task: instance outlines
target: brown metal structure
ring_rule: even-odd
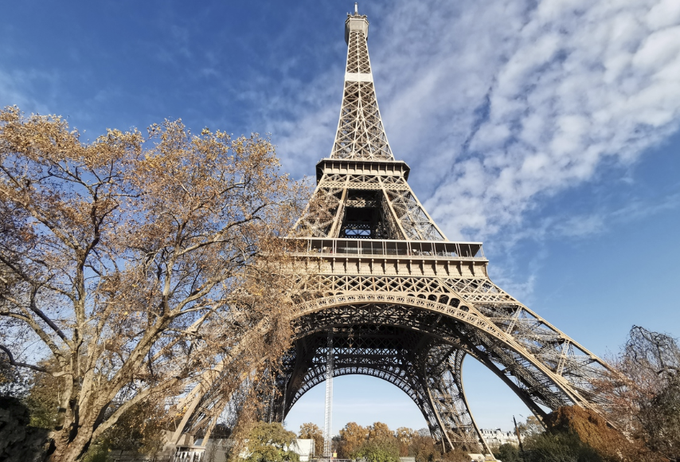
[[[462,379],[462,361],[469,354],[494,372],[539,418],[562,405],[577,405],[597,411],[601,408],[590,381],[607,369],[607,364],[489,280],[481,242],[449,242],[425,210],[407,183],[409,171],[407,163],[394,159],[380,116],[367,47],[368,21],[365,15],[349,14],[344,28],[348,51],[341,113],[331,155],[317,163],[317,187],[290,240],[293,255],[304,270],[295,299],[299,311],[294,321],[295,343],[284,359],[283,373],[277,380],[278,394],[272,400],[269,418],[282,419],[308,390],[325,380],[329,353],[333,359],[333,376],[361,374],[382,378],[403,390],[421,410],[432,434],[447,448],[459,447],[475,452],[490,452],[482,439],[467,402]],[[176,434],[207,425],[229,401],[209,393],[209,384],[184,399],[190,410]],[[329,352],[329,332],[334,340]]]
[[[348,49],[343,99],[337,131],[331,155],[317,164],[317,188],[296,229],[297,257],[313,275],[302,279],[297,301],[300,316],[294,321],[297,343],[286,359],[286,375],[279,380],[281,392],[276,411],[280,418],[285,415],[305,392],[325,379],[328,331],[333,335],[334,376],[364,374],[384,379],[402,389],[422,411],[432,433],[447,446],[473,450],[484,444],[465,398],[461,372],[464,356],[471,355],[500,377],[539,418],[561,405],[576,405],[599,410],[597,398],[592,392],[590,380],[607,369],[604,362],[498,287],[489,278],[481,243],[449,242],[425,210],[407,183],[409,166],[394,158],[384,130],[376,97],[367,44],[369,22],[365,16],[349,15],[344,28]]]

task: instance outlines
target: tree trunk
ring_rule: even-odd
[[[49,462],[75,462],[84,452],[91,441],[93,432],[90,425],[81,425],[77,430],[75,437],[71,439],[71,425],[65,427],[60,431],[54,432],[52,436],[55,443],[55,449],[49,458]]]

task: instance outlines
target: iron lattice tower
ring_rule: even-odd
[[[447,240],[408,185],[409,166],[404,161],[395,160],[384,129],[377,102],[367,44],[369,21],[355,11],[345,21],[345,37],[348,47],[343,97],[337,131],[330,157],[322,159],[316,166],[317,188],[295,228],[293,257],[305,268],[294,298],[298,312],[293,322],[295,337],[294,346],[284,357],[283,372],[276,382],[279,391],[272,401],[270,418],[282,419],[306,392],[330,376],[361,374],[382,378],[403,390],[419,407],[433,435],[445,447],[490,453],[476,425],[466,399],[462,379],[462,361],[469,354],[498,376],[540,419],[560,406],[575,405],[601,412],[602,404],[590,384],[609,367],[592,353],[491,282],[480,242],[454,242]],[[211,426],[230,398],[209,393],[210,386],[203,385],[185,397],[183,403],[188,409],[174,436],[178,442],[181,433]],[[217,381],[219,369],[211,372]]]
[[[488,451],[466,401],[462,380],[462,365],[465,355],[471,355],[500,377],[539,418],[562,405],[577,405],[599,411],[601,406],[591,387],[591,379],[601,375],[608,365],[490,281],[481,242],[449,242],[408,186],[409,165],[394,158],[380,117],[367,45],[369,23],[367,17],[354,13],[345,22],[345,38],[348,48],[343,98],[336,135],[330,157],[316,164],[317,188],[296,228],[296,239],[303,244],[296,256],[315,274],[302,280],[298,296],[299,317],[294,321],[296,345],[286,358],[285,376],[280,379],[281,397],[277,402],[279,418],[284,416],[304,393],[325,379],[328,350],[327,334],[333,334],[333,375],[364,374],[381,378],[401,388],[421,410],[432,432],[445,446]]]

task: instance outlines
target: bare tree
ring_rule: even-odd
[[[622,351],[612,362],[618,373],[610,376],[597,384],[601,392],[606,395],[610,404],[609,417],[614,421],[629,435],[642,442],[652,451],[670,460],[680,460],[680,349],[675,339],[665,334],[650,331],[642,327],[634,326],[629,333],[629,338]]]
[[[91,443],[129,409],[149,400],[163,400],[193,385],[201,373],[217,364],[236,378],[244,371],[256,371],[265,361],[271,367],[290,342],[285,278],[277,277],[281,247],[280,238],[296,213],[289,196],[296,190],[286,176],[278,173],[278,162],[271,144],[257,135],[233,139],[224,132],[204,130],[195,137],[178,121],[151,126],[147,137],[136,131],[109,130],[90,144],[81,142],[77,131],[70,130],[66,122],[56,116],[23,116],[15,106],[0,111],[0,355],[12,366],[52,375],[60,380],[58,423],[51,434],[56,447],[51,460],[70,461],[79,458]],[[237,379],[222,385],[224,394],[241,386]]]

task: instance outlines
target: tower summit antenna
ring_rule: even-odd
[[[355,2],[355,15],[358,15],[358,2]]]

